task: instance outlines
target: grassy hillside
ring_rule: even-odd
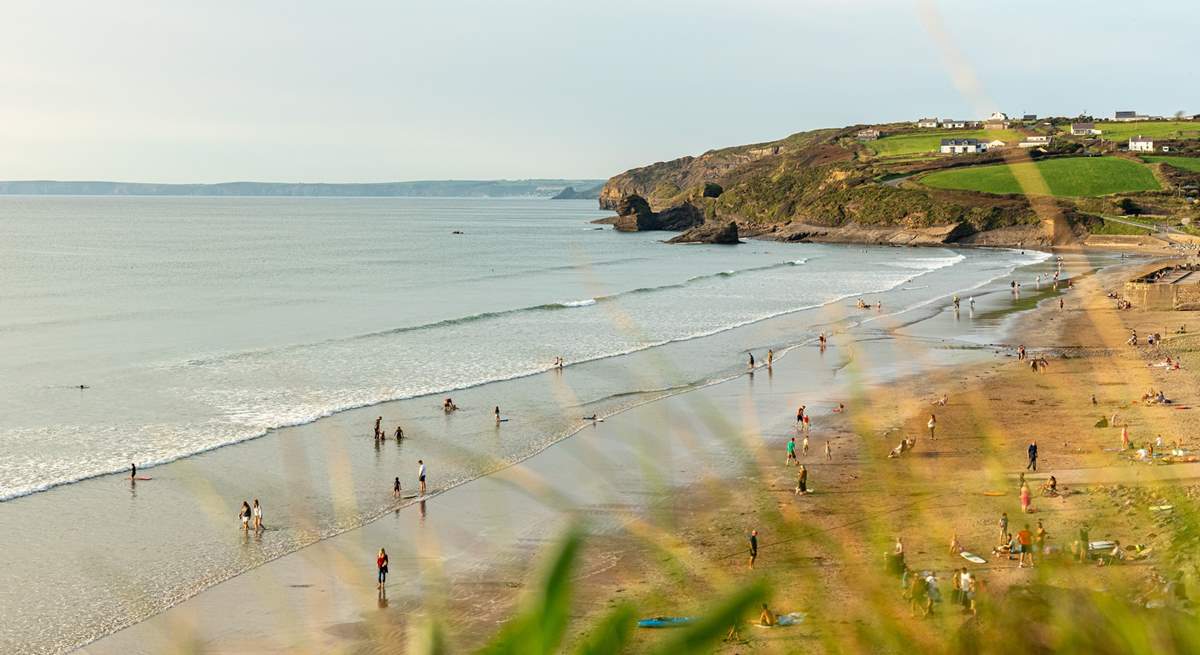
[[[1155,156],[1148,156],[1143,158],[1147,161],[1153,163],[1164,163],[1180,169],[1195,172],[1200,172],[1200,157]]]
[[[1134,136],[1141,135],[1153,137],[1174,138],[1200,138],[1200,121],[1146,121],[1142,122],[1096,122],[1096,128],[1102,131],[1101,138],[1113,141],[1125,141]],[[1069,125],[1065,129],[1069,132]]]
[[[935,152],[939,150],[941,138],[974,138],[986,141],[997,139],[1004,141],[1009,145],[1014,145],[1022,139],[1022,134],[1013,130],[986,131],[982,130],[928,130],[885,137],[867,144],[875,153],[884,156],[893,156],[922,153]]]
[[[920,179],[922,183],[933,188],[975,191],[993,194],[1010,194],[1047,195],[1066,197],[1089,197],[1115,193],[1157,190],[1160,186],[1150,170],[1144,165],[1129,160],[1110,157],[1098,158],[1070,158],[1012,164],[953,169],[931,173]]]

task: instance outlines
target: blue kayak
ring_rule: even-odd
[[[645,619],[639,620],[637,624],[639,628],[663,628],[680,627],[692,622],[694,619],[690,617],[654,617]]]

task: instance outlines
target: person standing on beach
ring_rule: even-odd
[[[1029,529],[1029,525],[1025,524],[1024,528],[1018,532],[1017,539],[1020,551],[1018,561],[1019,568],[1024,568],[1027,558],[1030,567],[1034,566],[1032,547],[1032,537]]]
[[[249,530],[249,526],[252,513],[249,503],[244,500],[241,509],[239,513],[239,517],[241,521],[243,530],[247,533]]]
[[[808,493],[807,486],[807,479],[808,473],[806,468],[802,463],[799,468],[795,493],[796,495]]]
[[[393,493],[393,497],[397,499],[401,497],[401,484],[398,476],[394,478]]]
[[[809,437],[806,429],[806,433],[803,439],[802,446],[802,452],[803,456],[807,457],[809,449]]]
[[[253,501],[252,513],[254,529],[256,533],[265,529],[263,524],[262,515],[262,510],[258,499],[256,497]]]
[[[1035,544],[1034,552],[1040,554],[1045,552],[1045,542],[1047,538],[1047,533],[1043,526],[1042,521],[1040,518],[1037,522],[1037,529],[1034,535],[1034,546]]]
[[[748,352],[749,358],[749,368],[754,370],[755,366],[755,359],[752,353],[753,352],[749,353]]]
[[[136,480],[137,468],[135,463],[130,463],[130,480],[132,481]]]
[[[819,336],[819,348],[822,353],[825,350],[827,345],[827,339],[825,333],[821,332]]]
[[[397,425],[394,436],[397,441],[402,440],[404,434],[401,426]]]
[[[1022,344],[1018,346],[1018,360],[1021,361],[1026,359],[1026,351],[1025,346]]]
[[[748,567],[753,570],[758,552],[757,530],[753,530],[749,536],[750,551]]]
[[[767,368],[771,368],[773,364],[773,349],[769,349],[767,356]]]
[[[1037,465],[1038,449],[1036,441],[1031,441],[1027,449],[1028,459],[1027,470],[1037,471]]]
[[[500,408],[497,406],[495,406],[494,412],[495,420],[497,425],[501,423],[501,419]]]
[[[810,416],[806,413],[803,417],[802,422],[802,426],[807,440],[807,436],[810,432]]]
[[[1122,427],[1121,440],[1121,450],[1128,450],[1130,447],[1130,441],[1129,436],[1128,427],[1127,425]]]
[[[795,439],[793,436],[787,444],[787,458],[785,462],[785,466],[791,465],[797,461],[795,450]]]
[[[797,411],[796,422],[802,426],[805,417],[806,407],[805,405],[801,405]]]
[[[936,416],[931,413],[930,417],[927,423],[931,440],[935,439],[936,420]]]
[[[830,440],[827,439],[824,444],[824,450],[827,461],[832,461],[831,445]]]
[[[382,417],[380,416],[376,419],[374,430],[375,438],[378,439],[381,433],[381,425]]]
[[[386,578],[388,571],[388,556],[384,548],[381,548],[377,556],[377,588],[382,589],[386,583]]]
[[[1006,542],[1008,533],[1008,520],[1007,513],[1003,512],[998,524],[999,530],[999,543],[1002,544]]]
[[[419,467],[418,472],[419,492],[421,496],[426,495],[426,467],[422,460],[418,460]]]

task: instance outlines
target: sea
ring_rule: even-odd
[[[751,354],[761,361],[813,343],[819,334],[904,313],[944,310],[953,295],[969,296],[1049,257],[1044,253],[1014,250],[795,244],[749,240],[738,246],[664,244],[665,233],[620,233],[591,221],[606,215],[591,201],[537,199],[78,197],[0,196],[0,547],[22,579],[0,591],[0,647],[7,652],[63,652],[152,614],[239,572],[375,518],[392,507],[391,475],[411,483],[418,454],[435,463],[436,488],[458,485],[527,457],[579,430],[580,421],[743,375]],[[233,516],[243,497],[269,497],[268,514],[285,527],[252,550],[214,516]],[[370,443],[377,410],[389,435],[400,425],[409,439],[388,448],[411,449],[334,462],[350,471],[346,479],[328,473],[331,444]],[[155,484],[187,479],[187,494],[119,487],[132,463]],[[90,565],[30,595],[60,563],[86,561]],[[104,546],[138,532],[137,552]],[[293,494],[296,471],[323,482]],[[860,299],[879,308],[843,316]],[[446,397],[463,408],[452,416],[440,411]],[[502,439],[492,418],[497,409],[506,420]],[[113,587],[138,591],[111,601]]]

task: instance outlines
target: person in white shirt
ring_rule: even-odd
[[[426,467],[422,460],[418,460],[419,467],[418,472],[419,492],[423,497],[426,493]]]

